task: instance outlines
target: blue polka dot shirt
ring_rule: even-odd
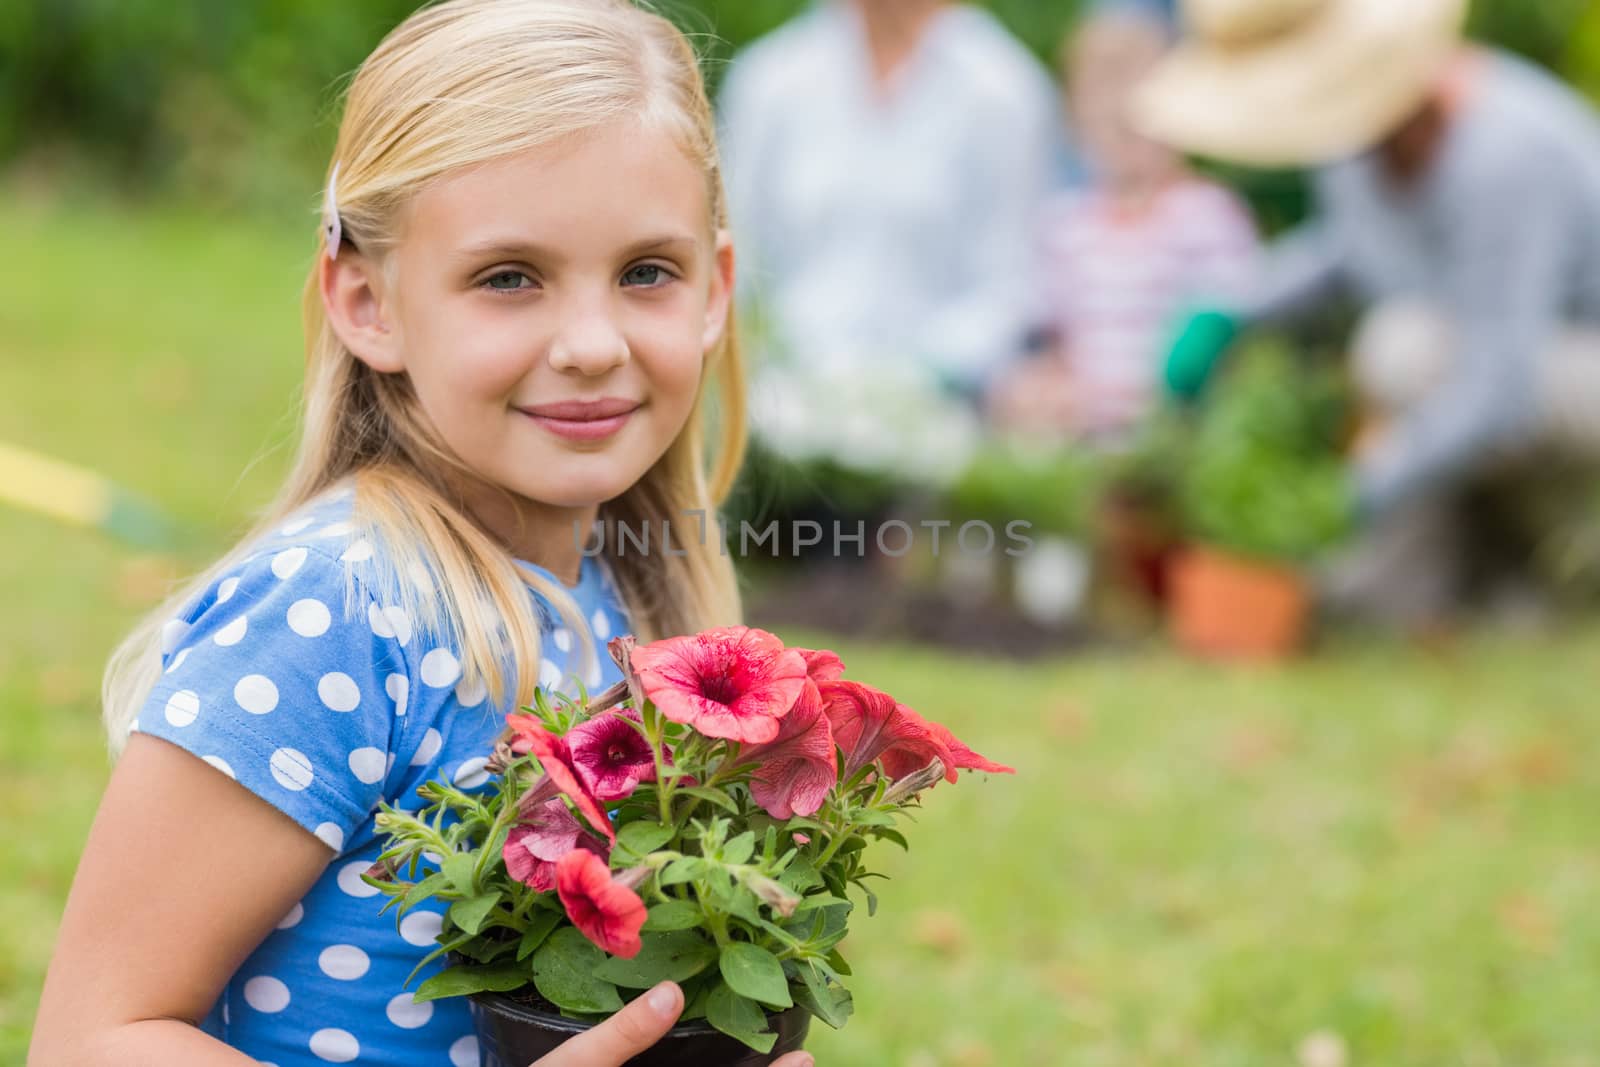
[[[361,583],[363,569],[375,566],[374,546],[354,533],[351,491],[340,488],[314,501],[257,544],[164,629],[162,677],[142,708],[134,729],[179,745],[296,821],[328,846],[330,862],[315,884],[232,976],[202,1026],[205,1031],[265,1064],[288,1067],[357,1062],[363,1065],[477,1067],[481,1057],[466,1002],[458,997],[414,1004],[411,992],[444,965],[434,960],[403,990],[406,975],[435,947],[444,908],[427,900],[396,922],[394,909],[379,915],[385,899],[359,877],[383,850],[373,819],[380,801],[416,810],[418,786],[442,776],[465,790],[486,785],[485,761],[513,703],[496,708],[479,685],[463,681],[458,649],[420,631],[400,608],[377,602]],[[538,684],[576,694],[578,678],[593,692],[621,678],[604,642],[631,629],[603,563],[585,557],[578,586],[569,588],[589,625],[599,656],[598,670],[584,678],[580,642],[530,588],[528,609],[539,614],[544,637]],[[347,572],[357,579],[347,601]]]

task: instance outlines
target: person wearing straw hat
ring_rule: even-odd
[[[1330,573],[1329,598],[1407,623],[1433,623],[1458,605],[1466,560],[1458,512],[1466,492],[1489,477],[1527,483],[1534,455],[1576,454],[1591,471],[1600,450],[1600,122],[1582,99],[1546,71],[1508,54],[1462,41],[1467,0],[1182,0],[1188,37],[1135,94],[1131,118],[1147,135],[1192,153],[1261,168],[1311,168],[1316,209],[1312,220],[1273,249],[1251,298],[1236,308],[1200,311],[1180,330],[1166,365],[1167,384],[1177,396],[1195,397],[1240,329],[1314,308],[1339,292],[1352,295],[1367,308],[1353,339],[1353,377],[1376,421],[1352,459],[1352,508],[1366,522],[1360,545]]]

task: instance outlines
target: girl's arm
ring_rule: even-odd
[[[74,879],[47,975],[29,1053],[28,1067],[171,1067],[248,1067],[256,1062],[198,1029],[229,977],[311,887],[333,856],[329,847],[284,814],[193,755],[165,741],[134,732],[107,785]]]

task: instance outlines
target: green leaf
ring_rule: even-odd
[[[444,997],[465,995],[485,991],[509,991],[525,985],[529,982],[529,973],[525,967],[509,964],[486,966],[459,966],[448,968],[424,982],[414,994],[414,1001],[419,1003]]]
[[[640,821],[627,824],[618,830],[618,845],[639,856],[647,855],[666,844],[675,835],[675,827],[663,825],[653,821]]]
[[[801,853],[797,855],[778,879],[780,883],[794,892],[803,894],[807,890],[822,885],[823,881],[811,861],[805,854]]]
[[[451,920],[466,933],[479,934],[484,920],[503,896],[500,890],[495,890],[468,899],[455,902],[449,910]]]
[[[668,864],[658,877],[658,885],[663,887],[691,881],[701,876],[705,869],[705,860],[694,857],[685,857]]]
[[[674,793],[687,795],[706,800],[736,815],[740,813],[738,806],[726,793],[719,789],[700,786],[679,788]]]
[[[706,1019],[713,1027],[764,1054],[770,1053],[778,1036],[766,1029],[768,1024],[765,1012],[753,1001],[737,994],[727,984],[718,982],[711,990],[706,1000]]]
[[[879,828],[873,831],[876,837],[888,840],[899,845],[904,851],[909,851],[909,844],[903,835],[897,830],[889,828]]]
[[[448,885],[448,880],[442,872],[435,872],[406,889],[400,898],[401,904],[398,914],[402,915],[422,900],[434,895]]]
[[[775,1008],[787,1008],[794,1005],[781,964],[773,953],[762,947],[746,942],[733,942],[724,946],[719,962],[723,978],[735,993]]]
[[[563,913],[552,910],[540,909],[529,919],[529,923],[522,936],[518,947],[516,959],[520,963],[536,950],[563,919]]]
[[[839,950],[835,948],[826,955],[826,962],[838,975],[851,976],[853,972]]]
[[[681,982],[705,970],[718,956],[717,948],[697,931],[685,929],[675,931],[646,933],[641,936],[642,948],[632,959],[609,958],[594,971],[597,977],[623,987],[644,989],[666,980]]]
[[[853,998],[847,989],[837,982],[830,982],[828,978],[808,963],[802,963],[798,968],[803,985],[795,991],[796,1001],[809,1012],[835,1029],[841,1029],[853,1011]]]
[[[441,867],[443,873],[457,892],[468,897],[476,895],[476,887],[474,879],[476,858],[470,853],[455,852],[444,857]]]
[[[533,957],[534,983],[540,994],[556,1006],[569,1011],[589,1013],[610,1013],[621,1009],[622,1001],[614,985],[598,977],[594,972],[606,959],[605,953],[586,939],[580,931],[570,926],[558,930],[549,936]]]
[[[703,910],[696,902],[685,900],[670,900],[650,907],[643,931],[665,931],[689,929],[700,926],[704,918]]]
[[[822,907],[829,907],[842,904],[848,907],[851,902],[847,900],[839,898],[827,893],[819,893],[803,898],[796,908],[794,914],[799,914]]]
[[[745,831],[726,843],[723,849],[722,861],[731,865],[737,865],[744,864],[753,854],[755,847],[755,834],[750,831]]]

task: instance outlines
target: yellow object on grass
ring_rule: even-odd
[[[173,531],[170,523],[157,509],[93,471],[0,442],[0,501],[76,525],[98,529],[139,547],[157,548],[169,545]]]

